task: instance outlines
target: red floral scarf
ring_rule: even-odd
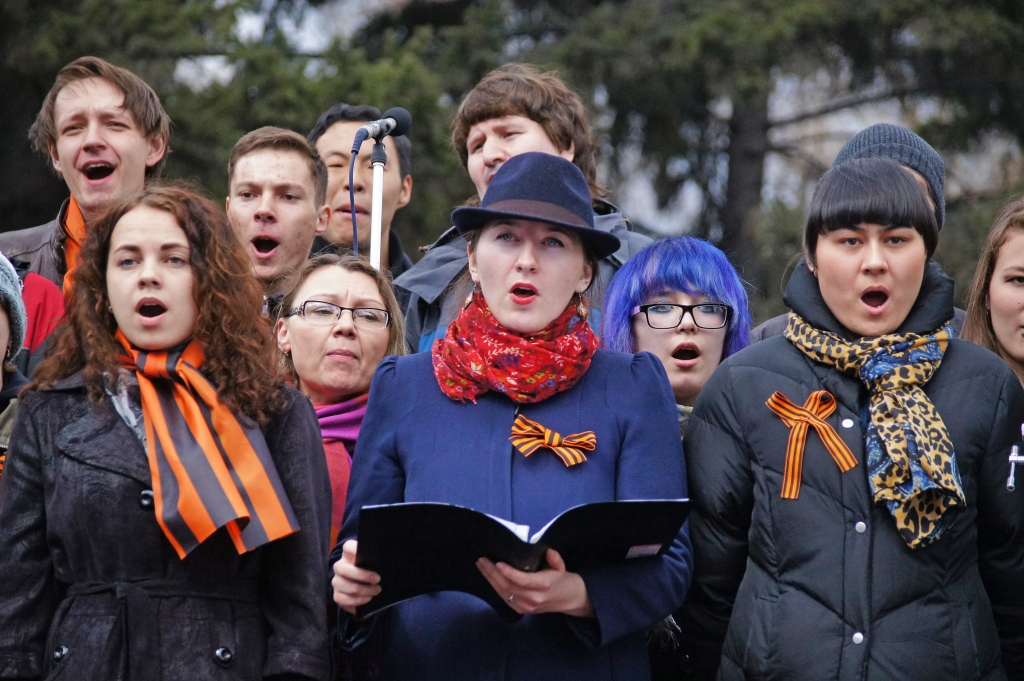
[[[432,349],[434,372],[441,390],[452,400],[476,402],[478,396],[490,390],[501,392],[517,403],[536,403],[574,386],[587,370],[598,345],[597,339],[587,322],[576,317],[576,305],[570,304],[565,311],[542,331],[525,336],[508,331],[491,314],[481,293],[475,292],[472,300],[449,327],[444,338],[436,340]]]

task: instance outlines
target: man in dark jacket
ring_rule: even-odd
[[[138,76],[96,57],[82,57],[65,66],[59,73],[38,114],[29,134],[34,147],[50,161],[54,169],[66,182],[71,195],[60,209],[57,218],[43,225],[0,235],[0,250],[9,258],[28,262],[30,270],[43,276],[62,287],[68,282],[89,225],[109,208],[142,189],[147,178],[158,176],[168,150],[170,120],[154,91]]]
[[[531,151],[560,155],[580,167],[588,181],[594,202],[595,228],[618,236],[623,247],[601,261],[596,293],[591,295],[591,325],[599,329],[601,291],[621,265],[652,240],[630,230],[619,209],[601,198],[608,192],[596,182],[595,150],[584,107],[578,96],[552,73],[541,73],[529,66],[513,64],[492,71],[466,96],[455,118],[452,141],[477,190],[476,202],[482,198],[493,176],[504,161],[518,154]],[[406,337],[412,351],[428,351],[434,340],[444,335],[452,311],[446,308],[445,299],[463,300],[467,292],[454,290],[453,286],[465,269],[467,262],[466,242],[453,227],[439,237],[421,260],[394,281],[400,296],[407,296]]]
[[[883,123],[870,126],[853,137],[841,150],[833,163],[833,167],[852,159],[878,157],[889,158],[898,162],[910,172],[925,191],[935,212],[939,230],[943,227],[945,215],[944,184],[944,163],[940,155],[921,137],[904,127],[892,124]],[[751,331],[750,341],[754,343],[783,333],[787,323],[787,315],[783,314],[766,321]],[[953,331],[958,336],[963,325],[965,312],[958,308],[954,308]]]
[[[323,113],[306,139],[316,148],[328,169],[327,203],[331,210],[330,222],[323,234],[314,241],[313,254],[324,251],[345,252],[352,250],[353,236],[351,217],[349,171],[352,144],[359,128],[368,122],[380,119],[382,115],[377,108],[367,105],[353,105],[339,103]],[[413,186],[411,141],[404,136],[385,137],[383,142],[389,158],[384,169],[382,212],[381,261],[387,265],[393,281],[413,266],[397,234],[391,228],[395,213],[409,203]],[[369,257],[371,230],[371,215],[372,167],[370,161],[371,140],[366,140],[360,149],[353,175],[360,254]]]

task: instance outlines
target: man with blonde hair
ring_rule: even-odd
[[[37,116],[29,135],[35,149],[48,158],[53,168],[68,185],[70,196],[55,219],[43,225],[0,235],[0,249],[7,257],[27,262],[30,270],[65,288],[72,282],[78,254],[90,225],[111,207],[141,190],[148,178],[159,174],[168,150],[170,120],[153,89],[135,74],[94,56],[78,58],[61,69]]]
[[[263,284],[269,301],[277,301],[285,278],[308,258],[315,237],[323,233],[329,223],[331,210],[326,204],[327,168],[314,147],[298,133],[278,127],[266,126],[246,134],[234,146],[228,165],[229,193],[226,202],[228,218],[252,263],[254,272]]]

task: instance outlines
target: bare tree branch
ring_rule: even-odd
[[[794,124],[846,109],[866,104],[879,102],[921,93],[927,90],[923,88],[911,88],[913,89],[892,90],[882,93],[866,94],[844,97],[836,100],[816,109],[798,114],[787,118],[770,120],[768,124],[772,127],[779,127]]]
[[[994,87],[996,82],[990,79],[980,79],[976,80],[967,80],[949,81],[938,83],[928,83],[913,87],[890,90],[885,92],[864,93],[839,98],[819,108],[782,119],[769,120],[770,127],[780,127],[816,118],[838,111],[866,104],[924,94],[946,94],[965,91],[975,91],[987,89]]]

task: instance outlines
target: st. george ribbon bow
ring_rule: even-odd
[[[802,407],[796,405],[780,392],[776,391],[766,402],[769,409],[780,417],[786,426],[790,428],[785,461],[781,497],[787,499],[798,499],[800,491],[804,455],[809,427],[814,428],[828,451],[842,472],[846,472],[856,466],[857,462],[849,448],[830,424],[825,421],[836,409],[835,399],[828,391],[820,390],[812,393]]]
[[[514,422],[510,439],[515,448],[528,457],[539,449],[544,448],[552,450],[563,462],[568,467],[579,464],[587,460],[583,450],[592,451],[596,448],[597,439],[594,431],[585,431],[564,437],[558,433],[520,414]]]

